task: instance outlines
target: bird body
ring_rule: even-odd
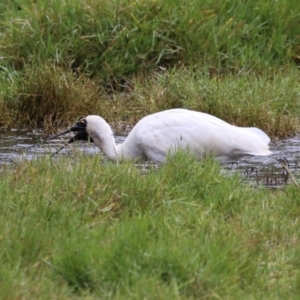
[[[108,123],[101,116],[90,115],[76,123],[72,128],[58,135],[71,131],[76,131],[81,132],[85,130],[91,138],[96,146],[98,146],[106,156],[113,160],[134,160],[139,158],[151,160],[156,163],[164,163],[168,154],[173,155],[178,149],[187,150],[199,159],[209,154],[213,155],[219,160],[230,160],[239,158],[246,155],[266,156],[271,154],[268,145],[270,141],[269,137],[260,129],[253,127],[237,127],[209,114],[183,109],[171,109],[149,115],[141,119],[133,128],[124,142],[124,143],[116,145],[112,130]]]

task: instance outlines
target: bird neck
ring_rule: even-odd
[[[116,145],[115,140],[113,133],[109,124],[105,122],[101,124],[101,128],[93,133],[95,134],[91,133],[90,134],[93,139],[94,144],[99,147],[102,152],[110,159],[113,160],[117,160],[122,157],[122,144]]]

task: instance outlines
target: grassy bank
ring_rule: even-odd
[[[299,211],[298,190],[291,186],[284,191],[273,192],[241,185],[239,178],[222,175],[218,165],[209,159],[200,164],[187,157],[180,155],[158,170],[152,170],[146,175],[132,164],[101,163],[100,157],[60,158],[58,162],[48,158],[21,164],[1,171],[0,186],[1,199],[0,206],[1,247],[0,294],[2,299],[100,299],[214,299],[297,299],[299,294],[299,229],[298,215]]]
[[[26,70],[30,73],[21,78],[16,75],[15,82],[18,88],[5,89],[1,90],[10,98],[18,97],[17,105],[13,100],[0,102],[2,125],[28,124],[35,127],[41,125],[46,129],[52,130],[56,126],[65,126],[69,125],[79,118],[91,114],[98,114],[102,116],[109,122],[123,121],[132,125],[144,116],[164,109],[180,107],[206,112],[240,126],[258,126],[273,137],[284,137],[292,135],[299,131],[299,117],[300,113],[299,96],[299,74],[297,68],[279,71],[266,71],[259,75],[247,74],[218,76],[212,77],[207,69],[192,71],[188,69],[173,70],[159,73],[155,72],[145,78],[144,76],[136,76],[126,82],[126,91],[109,93],[96,80],[90,79],[83,75],[78,77],[59,68],[53,67],[44,67]]]
[[[205,111],[239,125],[259,126],[273,136],[281,137],[294,134],[299,129],[298,82],[297,65],[299,61],[300,28],[296,25],[300,19],[297,1],[226,1],[179,1],[175,0],[163,1],[94,1],[65,0],[39,1],[14,0],[0,4],[0,24],[2,29],[0,39],[0,107],[1,111],[0,126],[65,126],[81,116],[92,113],[101,114],[109,121],[124,120],[132,124],[145,115],[165,108],[184,107]]]

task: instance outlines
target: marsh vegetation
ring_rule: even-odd
[[[269,1],[177,1],[102,1],[88,0],[83,2],[78,0],[26,1],[4,1],[0,6],[1,19],[0,102],[1,115],[0,126],[25,125],[49,127],[69,124],[79,117],[89,114],[100,114],[109,121],[123,120],[133,124],[147,114],[168,108],[181,107],[207,112],[238,125],[258,126],[274,137],[292,135],[299,129],[299,92],[298,77],[300,27],[295,25],[300,19],[297,1],[273,3]]]
[[[0,299],[298,299],[300,286],[299,257],[299,189],[291,185],[279,190],[269,190],[242,183],[240,176],[226,176],[218,164],[209,158],[200,163],[180,153],[165,165],[144,172],[131,163],[114,163],[105,161],[99,156],[72,155],[55,158],[48,157],[1,166],[0,179]],[[121,121],[132,125],[143,116],[164,109],[180,107],[207,112],[239,126],[258,126],[274,139],[292,136],[299,131],[299,104],[300,18],[298,1],[180,0],[133,1],[61,0],[41,1],[15,0],[0,2],[0,126],[43,128],[49,132],[65,126],[88,114],[100,114],[109,122]]]

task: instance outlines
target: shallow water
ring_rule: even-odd
[[[297,174],[300,168],[300,155],[299,151],[300,139],[300,135],[289,139],[273,142],[269,145],[274,155],[266,157],[245,157],[236,162],[228,163],[224,165],[224,169],[231,173],[240,172],[245,180],[255,184],[262,184],[266,186],[276,187],[280,187],[290,182],[289,176],[277,159],[285,158],[292,173]],[[22,160],[29,160],[43,156],[47,154],[53,154],[64,145],[64,141],[66,141],[73,135],[58,138],[45,143],[46,137],[42,131],[35,131],[8,129],[0,132],[0,164],[7,164]],[[71,144],[71,147],[67,146],[59,152],[63,155],[68,155],[76,151],[80,151],[90,155],[94,155],[100,152],[98,148],[92,144],[86,143],[79,142]],[[122,143],[126,137],[122,136],[116,136],[116,143]]]
[[[38,130],[33,131],[12,129],[8,129],[0,132],[0,164],[7,164],[22,160],[29,160],[40,157],[44,155],[54,154],[74,135],[64,135],[64,138],[60,137],[47,142],[46,141],[49,135],[45,136],[43,132]],[[75,151],[81,151],[89,155],[100,153],[100,150],[95,146],[86,142],[77,142],[66,146],[58,154],[67,155],[72,153]],[[116,136],[116,143],[122,143],[126,137]]]
[[[297,177],[300,170],[300,154],[299,150],[300,140],[300,135],[295,136],[295,137],[283,140],[274,141],[270,143],[270,149],[273,154],[266,157],[253,156],[249,157],[245,157],[236,162],[226,165],[226,169],[232,171],[232,172],[237,171],[241,173],[246,181],[250,181],[251,183],[260,184],[269,187],[277,188],[291,182],[291,179],[286,170],[278,160],[284,160],[291,173]]]

